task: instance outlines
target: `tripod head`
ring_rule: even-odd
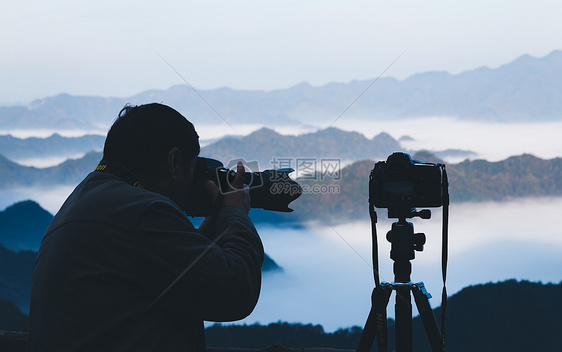
[[[393,208],[388,210],[388,218],[398,218],[398,221],[393,223],[391,230],[387,232],[386,238],[391,244],[391,249],[390,256],[394,263],[395,282],[400,283],[409,283],[412,269],[410,261],[415,258],[415,251],[422,251],[427,238],[424,233],[415,233],[414,228],[412,223],[406,221],[406,219],[416,217],[427,219],[431,218],[431,211],[426,209],[420,211],[410,208]]]
[[[423,219],[431,219],[431,212],[428,208],[417,212],[415,208],[388,208],[388,218],[394,218],[403,219],[410,218],[419,217]]]

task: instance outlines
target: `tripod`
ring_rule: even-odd
[[[426,291],[423,282],[414,284],[410,280],[412,268],[410,261],[415,258],[415,251],[422,251],[425,243],[425,233],[414,233],[413,224],[406,221],[406,219],[416,217],[428,219],[432,216],[430,210],[415,211],[415,209],[389,209],[389,218],[398,218],[398,222],[393,222],[391,230],[387,233],[387,239],[391,244],[391,251],[390,256],[394,263],[393,269],[395,278],[393,283],[379,283],[378,268],[376,228],[376,213],[372,205],[370,209],[373,232],[373,266],[375,278],[375,286],[371,299],[372,306],[359,343],[356,352],[369,352],[375,339],[378,338],[378,350],[387,352],[387,317],[386,310],[392,291],[396,291],[395,317],[396,352],[411,352],[413,348],[412,341],[412,306],[410,293],[412,293],[423,323],[432,351],[445,351],[444,340],[441,335],[428,300],[432,296]]]

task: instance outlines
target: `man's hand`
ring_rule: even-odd
[[[224,194],[223,201],[223,206],[236,206],[242,209],[247,214],[249,213],[250,205],[250,198],[248,185],[244,184],[245,173],[245,169],[242,162],[238,162],[236,175],[230,184],[230,191]]]
[[[250,198],[248,185],[244,185],[245,169],[242,163],[238,161],[236,174],[234,178],[229,184],[231,188],[223,195],[222,206],[236,206],[242,209],[247,214],[249,213],[250,205]],[[218,186],[212,181],[208,180],[205,185],[210,196],[214,199],[216,199],[220,191]]]

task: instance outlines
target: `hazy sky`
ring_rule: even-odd
[[[403,79],[414,73],[432,70],[444,70],[455,73],[482,66],[495,67],[507,63],[524,54],[541,57],[562,47],[562,2],[555,0],[529,0],[383,1],[208,1],[127,1],[23,0],[3,2],[0,14],[0,34],[2,49],[0,57],[0,104],[26,103],[34,99],[62,93],[125,97],[149,89],[165,89],[184,82],[163,60],[161,55],[195,87],[205,89],[227,86],[238,89],[272,89],[285,88],[306,81],[316,86],[334,81],[340,82],[375,78],[403,53],[385,75]]]

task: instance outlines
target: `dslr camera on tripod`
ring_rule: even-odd
[[[424,163],[411,159],[408,153],[396,152],[389,156],[386,161],[381,161],[375,164],[370,174],[369,191],[370,202],[377,208],[387,208],[390,210],[410,210],[419,207],[439,207],[443,205],[443,169],[442,164]]]
[[[375,287],[371,296],[371,309],[360,340],[356,352],[370,352],[375,338],[378,338],[379,351],[387,351],[387,341],[386,310],[392,290],[396,291],[395,318],[395,347],[397,352],[409,352],[413,351],[412,336],[412,312],[411,293],[413,295],[424,326],[432,352],[445,352],[445,316],[447,296],[445,286],[448,238],[448,208],[449,204],[448,179],[444,164],[423,163],[412,159],[407,153],[397,152],[389,156],[386,161],[376,163],[370,173],[369,186],[369,210],[372,226],[373,271],[375,282]],[[431,211],[427,209],[416,211],[417,207],[443,207],[442,255],[443,291],[442,296],[441,329],[438,327],[428,300],[432,297],[425,289],[423,282],[411,283],[412,266],[410,261],[414,259],[416,251],[422,251],[427,237],[422,233],[414,233],[413,224],[405,220],[416,216],[428,220],[431,216]],[[378,267],[378,249],[376,227],[377,217],[375,208],[388,208],[388,218],[399,218],[385,237],[391,244],[390,258],[394,261],[393,268],[395,279],[392,283],[380,282]]]

